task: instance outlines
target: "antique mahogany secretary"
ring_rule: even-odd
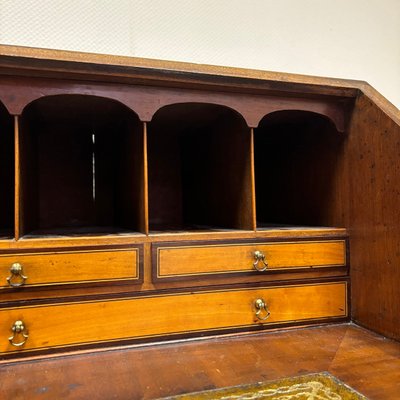
[[[49,353],[134,343],[354,320],[359,324],[393,338],[400,339],[399,261],[400,133],[398,111],[366,83],[178,63],[2,46],[0,61],[0,257],[1,290],[0,307],[0,353],[3,360]]]

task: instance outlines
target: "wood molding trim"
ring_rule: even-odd
[[[369,98],[391,118],[400,125],[400,110],[365,81],[311,76],[298,74],[286,73],[210,65],[132,57],[68,51],[7,45],[0,45],[0,70],[5,71],[11,67],[14,74],[16,69],[40,72],[42,76],[52,72],[63,72],[67,69],[75,75],[86,74],[86,80],[89,75],[113,76],[114,80],[118,78],[130,78],[151,77],[157,80],[168,80],[171,86],[173,81],[182,83],[187,81],[207,83],[207,76],[213,76],[214,84],[219,85],[215,78],[235,78],[236,83],[243,91],[243,84],[254,82],[263,83],[263,88],[276,93],[305,93],[356,98],[360,91]]]

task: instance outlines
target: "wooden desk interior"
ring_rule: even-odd
[[[0,276],[0,362],[8,393],[17,399],[18,393],[45,395],[51,386],[57,395],[95,397],[105,394],[106,365],[127,370],[114,376],[123,381],[122,388],[135,398],[166,395],[175,392],[232,384],[326,368],[350,383],[380,399],[376,383],[367,363],[381,350],[397,353],[398,345],[354,326],[361,326],[390,339],[399,340],[400,234],[400,112],[365,82],[314,77],[122,57],[0,46]],[[217,348],[214,361],[185,362],[184,379],[176,380],[171,376],[181,369],[167,353],[204,352],[205,361],[213,357],[209,346]],[[39,369],[71,365],[57,387],[35,382]],[[382,381],[390,394],[399,388],[392,376],[399,367],[390,355]],[[290,363],[303,357],[290,344],[313,348],[317,358],[307,356],[302,367]],[[228,350],[233,355],[227,363],[238,374],[221,376],[220,356]],[[353,357],[365,357],[365,363],[360,362],[361,375],[352,376]],[[130,347],[174,340],[180,343],[136,348]],[[188,339],[215,336],[211,342],[188,343]],[[92,380],[82,389],[79,373]],[[96,372],[90,365],[97,360],[102,364]],[[133,375],[138,387],[129,386]],[[54,369],[47,379],[57,379]],[[322,342],[333,352],[323,351]],[[119,350],[103,351],[119,345]],[[269,349],[278,356],[271,359]]]

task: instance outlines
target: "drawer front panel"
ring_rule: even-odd
[[[265,257],[264,261],[267,265],[265,272],[272,270],[281,270],[302,268],[346,266],[346,240],[327,241],[281,242],[261,243],[201,245],[176,246],[159,243],[154,245],[153,256],[153,263],[156,267],[153,271],[154,280],[163,279],[170,279],[213,274],[246,273],[257,272],[256,268],[262,269],[266,266],[261,259],[256,264],[255,253],[259,252]]]
[[[28,287],[64,284],[86,283],[93,282],[131,280],[138,280],[140,276],[139,271],[139,250],[136,248],[123,248],[123,249],[59,251],[16,254],[8,255],[0,255],[0,269],[2,278],[0,288],[18,287],[22,282],[22,287]],[[20,265],[23,271],[19,274],[12,274],[10,270],[14,264]],[[27,278],[22,279],[22,275]],[[7,278],[10,278],[8,283]]]
[[[338,282],[298,286],[218,290],[213,292],[201,292],[108,300],[77,303],[67,303],[56,305],[41,305],[0,310],[0,352],[3,353],[104,342],[126,339],[135,339],[205,331],[222,331],[231,329],[256,326],[261,324],[273,326],[280,323],[320,321],[332,318],[343,318],[347,316],[347,282]],[[22,347],[14,347],[8,339],[13,333],[11,328],[16,321],[23,321],[28,338]],[[266,318],[267,308],[270,315],[264,322],[257,317],[255,302],[260,298],[265,302],[266,308],[260,309],[260,318]],[[26,339],[18,332],[12,340],[17,344]]]

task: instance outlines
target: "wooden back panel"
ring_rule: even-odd
[[[204,226],[239,229],[252,229],[251,184],[251,138],[249,129],[239,115],[224,107],[208,104],[194,104],[190,103],[166,107],[160,111],[149,125],[148,143],[149,173],[149,215],[151,228],[172,229],[194,229]]]
[[[342,183],[341,178],[343,174],[345,159],[342,155],[347,135],[337,132],[333,124],[321,115],[306,112],[288,111],[275,113],[265,117],[255,132],[255,178],[258,226],[262,227],[266,224],[284,224],[306,226],[343,226],[343,215],[335,210],[343,199],[338,195],[342,190]]]
[[[14,121],[12,116],[7,111],[4,106],[0,102],[0,237],[14,237],[14,154]]]
[[[139,230],[142,210],[139,199],[143,182],[143,129],[137,117],[125,107],[113,101],[87,96],[56,96],[41,99],[31,104],[23,113],[20,136],[21,158],[21,174],[24,225],[23,233],[37,230],[43,233],[57,233],[65,229],[72,233],[78,233],[82,227],[107,227],[124,228],[135,231]]]

